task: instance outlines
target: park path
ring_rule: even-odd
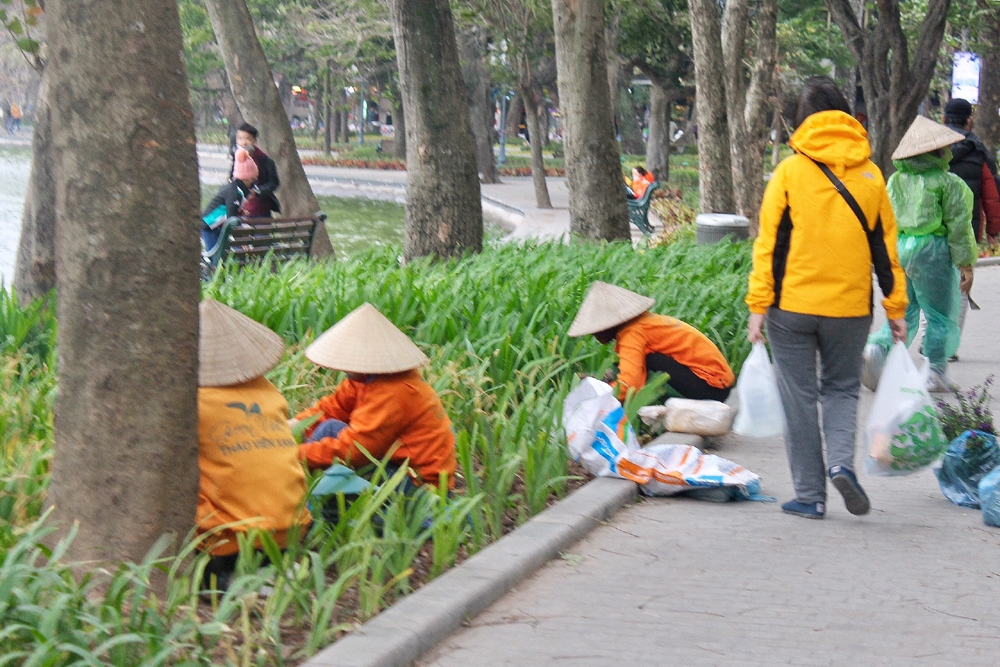
[[[849,516],[832,486],[826,520],[816,522],[782,514],[778,505],[751,502],[721,505],[685,499],[648,499],[635,503],[467,625],[420,661],[421,667],[682,665],[688,666],[941,665],[990,666],[1000,664],[1000,530],[983,526],[980,513],[954,506],[943,498],[930,469],[911,476],[895,478],[860,478],[872,499],[873,511],[866,517]],[[978,269],[973,293],[983,310],[970,313],[958,362],[951,367],[955,379],[967,388],[1000,369],[1000,267]],[[763,490],[783,501],[793,496],[781,439],[758,440],[729,436],[720,442],[718,452],[763,476]],[[866,415],[873,395],[863,388],[862,416]]]
[[[547,182],[553,209],[539,209],[536,205],[533,185],[531,177],[502,177],[502,183],[481,185],[484,215],[487,221],[500,225],[510,232],[506,238],[513,241],[528,240],[559,240],[568,238],[570,225],[568,188],[564,177],[548,177]],[[343,197],[360,197],[401,202],[405,200],[406,171],[351,168],[316,165],[303,165],[315,194]],[[198,154],[202,183],[220,185],[228,178],[229,156],[221,146],[198,144]],[[631,225],[633,241],[641,239],[643,234]],[[653,215],[650,219],[655,231],[660,225]],[[303,150],[299,152],[304,156],[321,153]]]

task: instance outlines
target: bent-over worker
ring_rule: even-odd
[[[670,377],[667,386],[683,398],[725,401],[736,379],[723,354],[709,338],[692,326],[675,318],[648,312],[656,300],[597,280],[589,290],[568,332],[573,337],[593,334],[603,345],[615,340],[615,350],[619,357],[619,371],[616,384],[619,400],[624,401],[630,388],[637,391],[646,385],[648,372],[666,372]]]

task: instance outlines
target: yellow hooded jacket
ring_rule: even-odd
[[[902,318],[907,305],[906,279],[898,260],[896,222],[881,170],[869,160],[870,148],[865,129],[851,115],[838,111],[825,111],[808,116],[788,142],[797,153],[780,162],[766,188],[760,212],[760,228],[753,250],[753,264],[746,301],[751,313],[764,314],[771,305],[790,312],[829,317],[860,317],[872,313],[872,266],[884,296],[883,305],[890,319]],[[868,222],[866,234],[857,216],[814,160],[826,164],[856,199]]]

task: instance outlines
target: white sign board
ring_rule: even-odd
[[[955,52],[953,62],[952,89],[952,98],[964,99],[974,105],[979,104],[979,86],[981,66],[981,60],[976,54],[969,52]]]

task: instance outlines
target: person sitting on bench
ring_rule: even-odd
[[[246,214],[245,207],[248,199],[255,196],[251,187],[258,175],[258,168],[246,150],[239,148],[235,152],[233,178],[218,190],[203,211],[202,237],[206,250],[214,248],[218,241],[225,221],[229,218]]]
[[[417,369],[430,361],[416,345],[372,305],[366,302],[324,333],[306,349],[305,356],[316,365],[347,372],[347,376],[332,393],[296,415],[292,423],[320,414],[321,420],[307,430],[298,454],[311,469],[326,468],[338,460],[355,469],[371,463],[361,448],[376,459],[389,458],[389,473],[408,462],[409,478],[402,489],[407,492],[423,485],[437,487],[443,475],[449,489],[453,488],[456,465],[454,434],[440,399]]]
[[[709,338],[693,327],[677,319],[648,312],[655,303],[654,299],[596,280],[589,290],[568,332],[570,336],[577,337],[591,334],[604,345],[614,340],[619,358],[619,370],[616,383],[619,400],[624,401],[630,388],[637,391],[646,385],[649,371],[669,373],[668,394],[686,398],[726,401],[736,379],[723,354]]]
[[[642,167],[640,166],[632,168],[632,179],[628,184],[628,190],[630,198],[638,200],[642,198],[649,186],[655,180],[653,174],[649,172]]]
[[[225,591],[236,564],[239,549],[237,534],[252,528],[271,531],[282,549],[292,535],[303,535],[312,518],[304,506],[307,489],[304,470],[298,460],[297,445],[288,424],[288,405],[283,395],[262,375],[276,365],[283,355],[284,343],[276,333],[229,307],[209,298],[200,304],[199,382],[198,399],[200,486],[196,518],[197,534],[208,534],[198,547],[212,555],[205,571],[205,586]],[[220,528],[238,522],[244,522],[236,526]]]

